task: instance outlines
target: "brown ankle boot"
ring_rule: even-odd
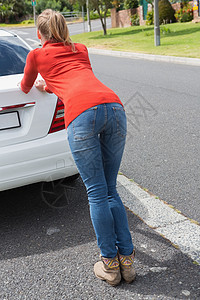
[[[135,278],[136,277],[136,273],[133,266],[134,259],[135,255],[135,250],[131,255],[127,256],[126,256],[119,254],[118,255],[120,263],[121,274],[124,279],[127,283],[131,283]]]
[[[114,258],[105,258],[101,256],[101,261],[97,262],[94,266],[94,272],[96,277],[102,280],[104,280],[108,283],[113,286],[115,286],[119,284],[121,280],[121,276],[119,262],[118,256],[117,256]]]

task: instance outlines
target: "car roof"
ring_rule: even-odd
[[[9,37],[14,36],[14,34],[3,29],[0,29],[0,37]]]

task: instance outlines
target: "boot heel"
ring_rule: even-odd
[[[125,255],[118,254],[120,264],[121,274],[124,279],[127,283],[130,283],[134,281],[136,276],[136,274],[135,270],[133,266],[135,256],[135,252],[134,250],[132,254],[128,256],[123,256]]]
[[[115,286],[119,284],[121,280],[120,266],[118,256],[114,257],[116,258],[107,258],[101,257],[101,261],[97,262],[94,266],[94,272],[96,277],[102,280],[104,280],[109,284],[113,286]]]

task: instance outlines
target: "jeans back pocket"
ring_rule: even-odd
[[[75,140],[84,140],[94,135],[95,127],[96,116],[98,108],[97,106],[94,107],[90,108],[82,113],[75,119],[72,121],[73,131],[74,136]]]
[[[120,106],[116,105],[118,106],[113,106],[113,109],[117,124],[117,131],[118,135],[123,136],[121,137],[125,137],[127,132],[127,123],[125,111],[123,107],[124,106]]]

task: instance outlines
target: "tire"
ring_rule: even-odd
[[[41,188],[41,197],[45,204],[52,208],[57,209],[61,209],[66,207],[70,205],[70,202],[73,197],[74,193],[76,193],[76,189],[77,189],[76,185],[76,181],[79,177],[79,174],[75,174],[75,175],[57,180],[53,181],[45,182],[42,183]]]

